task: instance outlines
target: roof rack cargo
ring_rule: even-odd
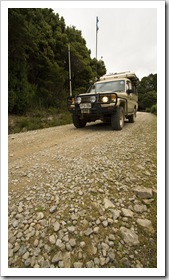
[[[113,73],[100,77],[100,81],[105,80],[109,80],[119,78],[127,78],[131,80],[136,86],[138,85],[139,81],[138,77],[136,76],[134,72],[127,71],[125,72]]]

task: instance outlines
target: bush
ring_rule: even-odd
[[[40,110],[36,109],[36,111],[31,112],[27,113],[27,115],[20,116],[14,115],[9,115],[8,120],[8,133],[15,133],[24,132],[29,130],[33,130],[45,128],[62,125],[73,123],[72,122],[71,114],[66,110],[62,110],[58,108],[49,108],[51,109],[45,111],[45,109]]]
[[[156,115],[157,115],[157,103],[155,106],[154,104],[151,108],[150,112]]]
[[[151,107],[157,103],[157,92],[153,91],[149,91],[151,92],[147,92],[145,93],[139,94],[138,99],[139,110],[143,111],[147,109],[145,108],[150,108],[151,110]]]
[[[150,108],[146,108],[145,111],[146,112],[148,112],[149,113],[151,109]]]

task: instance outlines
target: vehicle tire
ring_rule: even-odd
[[[134,123],[136,118],[136,108],[134,108],[133,114],[128,117],[129,121],[129,123]]]
[[[86,126],[86,121],[82,119],[80,119],[78,115],[73,114],[72,116],[72,120],[75,127],[78,128],[82,128]]]
[[[116,111],[113,115],[112,113],[111,121],[111,125],[113,130],[121,130],[124,126],[124,119],[125,119],[124,115],[124,111],[123,107],[119,107],[117,110],[117,113]]]

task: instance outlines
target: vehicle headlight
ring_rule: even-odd
[[[81,103],[81,97],[77,97],[76,99],[76,103],[79,104]]]
[[[102,98],[102,102],[107,103],[109,100],[110,99],[106,96],[103,96]]]
[[[91,96],[90,99],[91,103],[94,103],[96,100],[96,96]]]

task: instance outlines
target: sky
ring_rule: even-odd
[[[96,57],[96,16],[99,19],[97,37],[97,60],[102,59],[104,62],[107,70],[107,74],[118,72],[130,71],[135,72],[139,79],[152,73],[157,73],[157,8],[102,8],[104,9],[96,8],[54,8],[54,12],[58,13],[60,17],[63,16],[66,26],[75,26],[77,29],[82,31],[82,36],[86,41],[87,48],[91,50],[91,56],[92,58]]]

